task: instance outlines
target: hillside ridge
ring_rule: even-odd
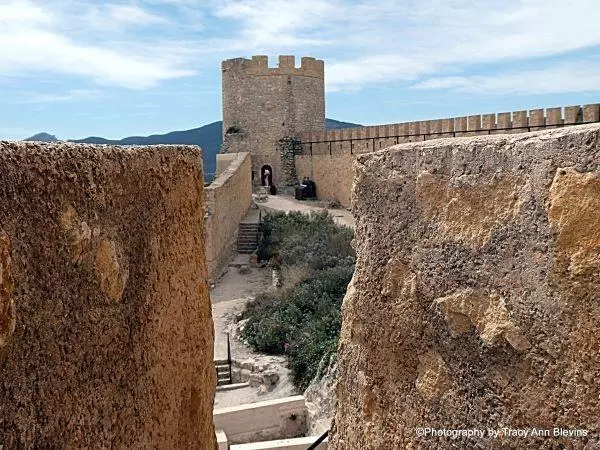
[[[164,134],[156,134],[148,136],[132,136],[117,140],[113,140],[95,136],[91,136],[80,139],[69,139],[68,141],[76,143],[102,144],[119,145],[145,145],[168,144],[198,145],[202,148],[204,156],[204,169],[205,179],[210,180],[212,179],[216,170],[216,154],[219,153],[222,141],[222,121],[216,121],[200,127],[187,130],[169,132]],[[348,122],[339,121],[332,119],[326,119],[326,129],[333,129],[359,127],[361,125]],[[27,141],[43,141],[48,142],[60,140],[53,135],[43,132],[22,140]]]

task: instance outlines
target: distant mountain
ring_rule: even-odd
[[[334,120],[335,119],[326,119],[326,129],[335,129],[350,128],[359,127],[363,125],[346,122]]]
[[[204,157],[204,167],[205,179],[212,180],[213,176],[216,171],[216,154],[219,153],[222,141],[222,121],[217,121],[201,127],[183,131],[176,131],[160,135],[126,137],[120,140],[110,140],[100,137],[89,137],[82,139],[70,140],[70,142],[81,143],[123,145],[144,145],[167,144],[179,144],[198,145],[203,149]],[[326,128],[330,129],[349,128],[361,126],[357,124],[330,119],[326,119]],[[41,133],[25,140],[50,141],[57,141],[56,137],[45,133]]]
[[[56,137],[56,136],[48,134],[49,133],[42,132],[30,137],[26,139],[23,140],[25,141],[29,141],[48,142],[54,142],[59,140]]]

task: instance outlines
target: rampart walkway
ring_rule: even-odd
[[[261,209],[267,212],[270,211],[280,211],[284,212],[297,211],[308,213],[312,211],[320,211],[327,210],[333,217],[336,223],[353,228],[355,224],[352,214],[347,210],[342,208],[338,209],[328,209],[322,206],[319,206],[319,202],[309,201],[300,201],[290,197],[282,196],[268,196],[266,201],[258,202],[255,195],[255,201]]]

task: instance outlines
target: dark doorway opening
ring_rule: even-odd
[[[264,186],[273,186],[272,178],[273,176],[273,172],[271,166],[267,165],[263,165],[261,168],[261,185]]]

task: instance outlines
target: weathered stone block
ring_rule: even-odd
[[[212,361],[213,335],[203,238],[203,179],[200,150],[196,147],[172,146],[138,147],[95,146],[66,143],[0,143],[0,447],[9,448],[215,448],[212,411],[216,380]]]
[[[356,226],[357,266],[344,301],[336,390],[338,405],[329,446],[333,449],[429,448],[560,448],[591,449],[600,447],[600,250],[600,125],[585,125],[532,133],[437,140],[398,146],[357,157],[352,197]],[[485,430],[484,436],[446,438],[418,435],[417,428]],[[505,428],[550,430],[550,437],[492,437],[487,431]],[[555,436],[554,428],[580,433],[577,437]]]

